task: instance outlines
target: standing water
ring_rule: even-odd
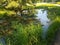
[[[43,29],[43,33],[42,37],[45,38],[47,31],[48,28],[50,23],[50,19],[48,19],[47,14],[48,16],[47,11],[48,10],[41,9],[36,10],[38,11],[37,15],[37,19],[39,19],[41,23]]]

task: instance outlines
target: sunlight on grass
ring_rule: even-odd
[[[13,1],[7,5],[6,8],[8,8],[15,7],[15,8],[19,6],[19,4],[17,2]]]
[[[56,7],[60,7],[60,5],[56,3],[57,4],[47,3],[36,3],[32,5],[33,4],[29,4],[27,3],[26,5],[31,7],[34,6],[35,8],[46,7],[51,8]]]
[[[30,4],[26,3],[27,6],[32,6],[34,5]]]
[[[60,15],[59,17],[57,16],[55,20],[59,21],[60,23]]]
[[[56,6],[60,6],[59,4],[55,4],[49,3],[37,3],[36,6],[53,6],[51,7]]]
[[[57,2],[57,4],[60,4],[60,2]]]
[[[15,11],[10,11],[4,10],[0,10],[0,14],[5,15],[3,14],[8,14],[8,16],[10,16],[17,13],[13,12]]]
[[[2,14],[6,13],[6,11],[0,11],[0,14]]]
[[[36,6],[55,6],[55,4],[45,3],[37,3]]]

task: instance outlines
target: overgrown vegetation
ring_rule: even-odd
[[[0,39],[3,38],[2,44],[1,42],[1,45],[3,44],[3,42],[4,41],[6,45],[40,45],[42,37],[42,29],[41,25],[37,19],[34,17],[36,17],[34,7],[33,6],[31,7],[26,5],[26,3],[28,3],[32,4],[32,0],[27,1],[29,0],[2,0],[4,1],[1,0],[0,3]],[[27,7],[28,7],[28,8],[27,9]]]
[[[33,21],[29,23],[24,20],[20,20],[22,19],[18,16],[10,16],[6,14],[2,15],[0,15],[0,38],[4,38],[4,40],[6,43],[6,45],[40,45],[42,38],[42,29],[41,24],[35,21]],[[28,21],[29,21],[29,20],[28,19]]]
[[[60,26],[60,22],[59,18],[57,19],[55,19],[49,27],[47,33],[47,38],[46,36],[47,44],[51,45],[53,42],[55,38],[56,34],[60,29],[59,30]]]
[[[39,0],[38,1],[36,0],[35,1],[33,0],[2,0],[4,1],[0,0],[0,40],[2,37],[3,40],[0,44],[1,45],[3,45],[3,41],[4,41],[6,45],[50,45],[51,43],[54,39],[56,32],[56,30],[57,32],[60,27],[60,19],[59,21],[60,17],[59,19],[60,13],[60,7],[58,7],[53,4],[50,5],[50,4],[43,5],[39,4],[35,5],[33,4],[37,2],[36,1],[38,2]],[[35,9],[41,9],[42,8],[48,10],[48,16],[52,21],[52,23],[49,27],[47,33],[46,39],[42,39],[42,30],[43,32],[42,27],[40,23],[39,20],[36,19],[36,17],[35,12],[36,14]]]

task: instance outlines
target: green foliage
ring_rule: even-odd
[[[17,8],[19,5],[19,3],[15,1],[10,1],[12,2],[8,3],[9,4],[5,7],[8,8],[13,8],[11,7]]]
[[[58,4],[60,4],[60,2],[55,2]]]
[[[60,12],[58,11],[60,11],[60,7],[54,7],[52,8],[48,8],[48,17],[52,20],[53,20],[58,16],[60,16]]]
[[[34,15],[35,13],[34,7],[30,7],[26,5],[26,2],[23,3],[23,1],[26,1],[26,0],[21,0],[19,1],[19,0],[16,1],[10,1],[10,0],[5,1],[8,2],[7,5],[1,7],[3,7],[3,9],[2,8],[0,9],[0,20],[1,22],[0,22],[0,37],[4,37],[6,43],[6,45],[40,45],[41,42],[42,29],[41,29],[41,25],[40,24],[36,24],[37,23],[35,18],[36,16]],[[26,7],[28,7],[28,9],[25,9]],[[2,2],[1,5],[3,5]],[[27,13],[26,13],[27,10]],[[19,3],[17,4],[17,3]],[[10,1],[10,2],[9,1]],[[13,4],[14,3],[14,4]],[[17,6],[16,6],[17,5]]]
[[[31,21],[35,20],[36,15],[35,14],[34,6],[31,7],[26,5],[26,3],[30,3],[31,5],[32,3],[30,3],[30,1],[32,2],[32,0],[29,0],[29,1],[28,0],[7,0],[3,2],[6,2],[4,4],[1,4],[1,7],[3,7],[3,9],[2,8],[0,9],[0,15],[4,15],[7,14],[7,16],[17,16],[21,18],[21,22],[26,21],[28,23]],[[4,5],[6,3],[6,5]],[[4,6],[2,6],[2,5],[4,5]]]
[[[48,13],[55,16],[53,16],[55,19],[56,16],[54,15],[58,15],[59,17],[60,14],[59,9],[60,11],[60,7],[54,7],[53,3],[52,5],[48,4],[45,6],[46,5],[42,6],[43,5],[35,7],[34,7],[33,3],[40,1],[40,0],[37,1],[38,0],[3,0],[4,1],[0,0],[0,37],[4,37],[6,44],[7,45],[48,45],[46,44],[52,42],[53,39],[55,35],[55,33],[60,26],[60,21],[55,20],[52,25],[51,24],[48,30],[47,37],[47,42],[46,40],[42,40],[42,28],[40,23],[38,23],[36,18],[34,17],[36,17],[35,13],[36,13],[34,8],[42,8],[47,9],[48,11],[52,11]],[[29,4],[33,6],[29,6],[26,4]],[[47,7],[48,6],[50,7]]]
[[[24,20],[19,20],[22,19],[18,16],[9,16],[5,13],[4,15],[0,15],[0,22],[1,20],[0,25],[0,37],[4,37],[6,44],[7,45],[40,45],[42,37],[41,38],[42,35],[42,31],[40,23],[39,23],[35,21],[36,22],[33,21],[29,23],[25,23]]]
[[[36,24],[32,23],[28,25],[29,24],[25,25],[21,24],[22,23],[17,24],[17,22],[13,21],[12,23],[12,27],[16,29],[16,31],[14,32],[12,36],[10,36],[11,44],[12,45],[40,45],[41,41],[42,31],[40,24]]]
[[[47,34],[46,41],[47,39],[47,44],[51,45],[51,44],[54,40],[57,30],[58,31],[60,27],[60,21],[56,19],[56,21],[55,19],[51,25],[50,25],[48,29]]]
[[[1,41],[0,44],[1,45],[3,45]]]

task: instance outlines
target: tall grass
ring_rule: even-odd
[[[0,30],[1,28],[0,33],[0,37],[3,37],[6,44],[7,45],[41,45],[42,35],[42,29],[41,24],[37,22],[33,23],[33,20],[31,23],[27,24],[25,22],[21,23],[23,20],[20,21],[20,17],[18,21],[18,19],[16,19],[16,17],[11,16],[7,16],[7,14],[0,14],[0,19],[1,17],[2,22],[0,26]],[[4,23],[4,21],[5,21],[5,22]]]
[[[12,23],[12,27],[16,30],[12,33],[14,34],[12,35],[8,38],[7,37],[8,41],[7,39],[7,43],[9,43],[8,40],[9,42],[10,40],[10,45],[41,45],[42,35],[42,30],[41,25],[37,23],[37,24],[32,23],[28,24],[25,25],[20,23],[18,24],[17,22],[13,21]],[[8,44],[7,44],[7,45],[8,45]]]

